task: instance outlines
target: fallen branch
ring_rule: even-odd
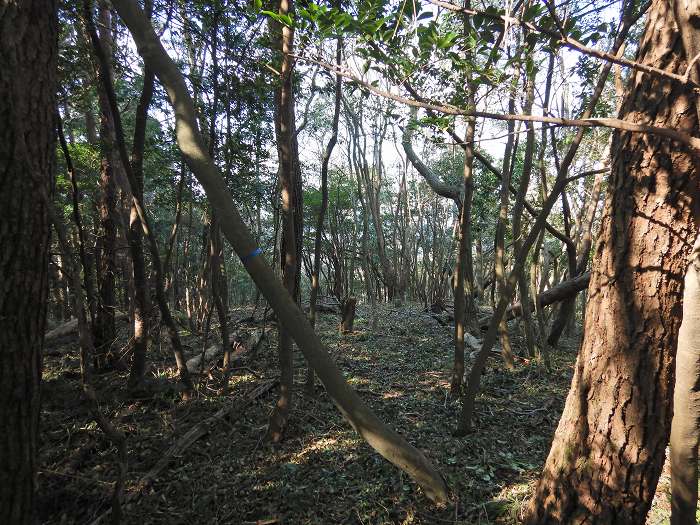
[[[73,318],[68,321],[53,329],[45,333],[44,340],[45,344],[70,336],[78,335],[78,318]],[[128,320],[128,315],[125,313],[117,311],[115,314],[115,321],[119,322]]]
[[[193,374],[200,373],[200,363],[205,366],[223,354],[223,347],[219,344],[214,344],[201,353],[189,359],[186,363],[189,373]],[[231,356],[232,360],[239,358],[243,355],[254,350],[265,336],[265,329],[256,329],[250,337],[245,342],[241,342],[234,348],[234,352]]]
[[[164,453],[155,465],[140,479],[135,488],[124,500],[124,506],[137,500],[142,494],[168,465],[173,457],[180,456],[194,443],[209,433],[215,424],[227,418],[234,410],[238,410],[236,418],[243,415],[243,410],[253,403],[256,399],[269,391],[277,385],[279,381],[275,379],[259,386],[249,393],[243,403],[239,406],[233,405],[223,408],[208,418],[198,423],[186,433]],[[93,521],[91,525],[97,525],[110,514],[111,510],[108,510]]]
[[[541,308],[569,299],[587,288],[590,281],[590,272],[585,273],[569,280],[560,283],[546,291],[538,295],[538,305]],[[511,320],[522,315],[522,305],[518,302],[506,309],[505,320]],[[482,330],[487,328],[490,321],[490,316],[481,320],[479,324]]]

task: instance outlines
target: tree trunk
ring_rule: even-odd
[[[697,385],[700,374],[700,235],[697,240],[685,278],[683,297],[683,318],[679,332],[675,372],[674,411],[670,438],[672,485],[672,525],[692,525],[696,523],[696,514],[698,494],[698,447],[700,443],[700,390]]]
[[[512,221],[514,252],[519,252],[522,245],[522,215],[532,172],[535,141],[535,131],[532,123],[527,121],[526,143],[522,171],[515,203],[513,208]],[[521,317],[523,324],[527,353],[531,357],[535,355],[535,349],[534,332],[532,323],[528,284],[524,265],[517,278],[521,302]],[[536,73],[527,75],[525,95],[525,101],[523,109],[523,114],[531,114],[534,101]]]
[[[341,309],[341,315],[340,332],[344,334],[352,333],[354,328],[354,322],[357,300],[353,297],[348,297],[342,302]]]
[[[48,288],[49,226],[46,199],[53,189],[55,149],[55,106],[58,22],[56,2],[27,1],[4,3],[0,11],[0,155],[0,301],[0,404],[0,419],[3,429],[0,438],[0,524],[31,524],[34,507],[34,489],[40,406],[40,386]]]
[[[139,52],[164,85],[172,106],[176,109],[176,135],[179,146],[193,172],[202,185],[211,204],[219,212],[223,231],[237,254],[244,259],[245,268],[270,304],[280,321],[293,337],[326,388],[329,395],[343,415],[368,443],[387,459],[410,475],[423,489],[427,497],[437,503],[447,502],[447,486],[439,473],[421,452],[409,444],[399,435],[381,422],[350,387],[313,330],[307,318],[290,295],[275,277],[272,269],[257,251],[255,242],[240,215],[218,169],[206,152],[197,125],[193,103],[182,74],[162,46],[149,23],[135,4],[127,0],[112,0],[134,38]]]
[[[542,228],[546,227],[548,215],[559,196],[566,186],[567,182],[565,175],[569,166],[574,158],[575,150],[570,148],[562,162],[550,194],[543,200],[542,207],[522,245],[514,257],[513,269],[505,282],[504,291],[494,309],[494,314],[484,337],[481,349],[478,354],[471,370],[456,432],[457,435],[464,435],[471,431],[475,405],[475,399],[479,389],[482,372],[487,361],[490,352],[496,341],[500,325],[517,283],[517,277],[524,267],[526,255],[539,236]],[[603,65],[587,109],[583,113],[583,117],[588,118],[601,94],[611,68],[611,63],[607,62]],[[626,20],[616,38],[613,49],[618,49],[625,37],[634,20]],[[584,129],[580,127],[573,141],[579,141],[583,138]]]
[[[114,173],[114,130],[109,111],[108,102],[102,88],[98,83],[97,87],[100,106],[100,146],[101,162],[99,183],[100,187],[99,212],[101,230],[100,249],[97,255],[98,297],[95,324],[95,369],[102,370],[108,365],[110,348],[116,335],[114,316],[116,308],[115,287],[116,265],[117,219],[117,192]]]
[[[131,192],[132,197],[142,228],[148,239],[148,245],[155,274],[156,288],[156,299],[161,313],[162,321],[166,328],[173,347],[173,351],[181,382],[185,388],[184,397],[188,397],[193,386],[187,370],[178,330],[170,311],[165,293],[162,266],[156,239],[149,220],[138,193]],[[108,59],[105,53],[96,30],[92,16],[92,5],[90,0],[84,0],[84,17],[98,64],[100,80],[105,92],[114,126],[116,142],[121,162],[126,174],[125,186],[138,187],[132,168],[126,148],[124,134],[111,76]]]
[[[615,152],[599,239],[595,255],[584,328],[585,332],[571,387],[549,456],[528,513],[528,523],[643,523],[652,500],[664,459],[671,421],[672,365],[681,319],[680,299],[688,257],[696,231],[693,215],[698,195],[698,168],[683,147],[656,136],[614,132],[611,151]],[[627,121],[671,127],[694,134],[698,124],[695,112],[686,110],[694,105],[694,96],[689,88],[635,72],[620,114]],[[650,10],[637,61],[678,73],[685,72],[684,47],[674,28],[673,13],[666,0],[655,0]]]
[[[128,383],[128,387],[132,392],[137,390],[143,386],[145,373],[149,326],[148,320],[149,304],[148,283],[143,248],[143,237],[142,226],[136,207],[133,203],[130,208],[129,223],[127,234],[132,261],[133,297],[133,356]],[[149,68],[144,68],[144,75],[143,86],[135,117],[131,163],[136,185],[132,190],[139,200],[143,201],[143,191],[144,181],[143,166],[148,110],[152,98],[155,78],[153,73]],[[152,1],[146,0],[145,5],[147,16],[151,17]]]
[[[83,399],[96,423],[118,449],[118,473],[114,488],[112,500],[112,523],[118,525],[122,517],[121,500],[122,502],[126,474],[128,469],[126,439],[125,435],[116,428],[100,410],[98,400],[91,382],[89,359],[94,353],[94,344],[87,320],[84,301],[80,284],[79,270],[72,257],[65,225],[52,205],[48,202],[48,215],[57,234],[59,247],[67,264],[67,272],[72,283],[73,304],[76,316],[79,337],[80,353],[80,364]],[[75,217],[79,216],[79,210],[75,207],[73,211]]]
[[[587,272],[573,279],[564,281],[537,295],[537,303],[533,301],[529,307],[530,311],[534,308],[542,308],[568,299],[575,296],[580,292],[588,288],[590,281],[590,272]],[[505,315],[506,320],[510,320],[522,315],[523,308],[520,301],[507,308]],[[488,322],[481,322],[481,329],[488,329]]]
[[[451,384],[451,396],[456,397],[461,396],[462,385],[465,369],[465,334],[468,325],[473,327],[476,323],[475,314],[476,310],[473,297],[473,271],[471,253],[472,248],[471,237],[471,208],[474,182],[473,177],[473,142],[475,130],[475,120],[471,117],[467,123],[465,141],[463,173],[464,199],[461,206],[458,239],[458,246],[454,277],[454,315],[455,319],[454,340],[454,360]],[[469,84],[468,102],[470,106],[474,104],[473,88]]]
[[[331,129],[331,135],[324,152],[321,169],[321,205],[317,219],[314,243],[314,253],[309,304],[309,318],[312,326],[315,327],[316,321],[316,310],[319,285],[319,280],[321,261],[321,248],[323,231],[328,204],[328,171],[331,155],[337,142],[342,90],[342,77],[336,74],[335,83],[334,114]],[[314,375],[312,367],[308,367],[305,388],[308,393],[313,392],[314,386]],[[336,64],[341,65],[342,40],[338,37],[336,45]]]
[[[499,299],[506,294],[506,281],[505,236],[508,218],[509,195],[511,175],[512,157],[518,149],[514,148],[515,136],[515,122],[510,120],[507,124],[508,137],[506,143],[503,160],[499,212],[496,227],[494,245],[495,258],[494,263],[494,270],[497,286]],[[506,321],[504,317],[499,324],[498,331],[504,362],[508,369],[514,369],[514,358]],[[508,107],[509,113],[515,113],[515,102],[520,68],[515,68],[510,91]]]
[[[295,122],[293,76],[294,64],[292,56],[294,43],[294,28],[271,21],[271,31],[279,40],[279,50],[281,54],[280,82],[275,95],[275,126],[279,164],[279,172],[282,201],[282,232],[280,253],[283,283],[290,295],[298,302],[299,298],[300,256],[301,240],[297,226],[302,210],[297,204],[299,197],[300,178],[298,149],[295,136],[296,126]],[[279,333],[278,351],[280,366],[280,395],[269,422],[268,435],[273,442],[281,441],[292,404],[293,388],[293,367],[292,338],[284,326],[280,324]],[[294,9],[293,0],[279,0],[279,15],[293,14]]]

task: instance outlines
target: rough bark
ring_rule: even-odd
[[[577,248],[571,240],[570,217],[569,205],[565,193],[562,194],[562,204],[566,238],[565,247],[567,256],[569,275],[570,279],[584,272],[589,258],[592,241],[591,229],[597,208],[603,173],[597,173],[594,182],[585,221],[582,225],[584,230],[581,244],[577,254]],[[556,346],[562,333],[575,312],[575,297],[565,301],[560,307],[547,339],[546,344],[552,347]],[[583,136],[579,134],[574,137],[561,164],[557,167],[560,172],[568,172],[573,158],[580,146]],[[627,27],[631,25],[630,16],[631,3],[623,14],[623,20]],[[620,56],[624,51],[624,43],[618,38],[619,45],[613,51]],[[552,147],[555,148],[554,131],[550,129],[552,137]],[[590,108],[583,116],[588,117],[593,114]],[[556,150],[554,150],[556,161]]]
[[[272,269],[261,256],[247,257],[255,252],[256,244],[233,202],[232,197],[212,159],[208,156],[198,129],[193,104],[182,74],[163,48],[150,25],[136,5],[127,0],[112,0],[115,6],[134,37],[138,51],[163,83],[176,116],[176,135],[179,146],[189,166],[202,185],[212,206],[220,213],[223,232],[238,255],[245,259],[245,267],[283,324],[295,340],[324,385],[329,395],[343,415],[368,443],[387,459],[410,475],[424,490],[428,498],[436,502],[446,502],[448,488],[439,473],[421,452],[409,444],[395,432],[381,422],[350,387],[313,330],[305,315],[275,276]]]
[[[54,179],[57,44],[58,26],[56,1],[27,1],[23,2],[5,2],[0,10],[0,125],[0,278],[0,397],[3,401],[0,405],[0,524],[32,524],[40,405],[40,386],[48,288],[49,224],[46,202],[42,197],[51,194]]]
[[[697,213],[699,171],[686,149],[657,136],[614,132],[612,148],[614,155],[599,240],[596,248],[584,328],[585,332],[564,412],[528,514],[528,523],[643,523],[653,497],[663,463],[670,428],[673,361],[681,319],[681,295],[688,256],[697,231],[692,216]],[[620,117],[635,123],[648,123],[694,133],[698,124],[693,106],[695,97],[688,88],[639,73],[632,76]],[[667,0],[653,1],[636,61],[677,73],[685,70],[684,53]]]

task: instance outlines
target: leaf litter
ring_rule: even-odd
[[[538,361],[519,362],[514,371],[506,371],[498,358],[490,359],[477,400],[476,431],[462,439],[451,436],[462,404],[449,398],[453,345],[452,327],[444,326],[414,304],[397,307],[377,305],[377,328],[371,331],[370,308],[359,306],[354,333],[341,336],[337,331],[338,316],[321,313],[318,324],[319,334],[350,383],[379,417],[425,453],[443,474],[451,490],[452,500],[445,508],[434,508],[410,479],[370,449],[344,421],[317,380],[314,395],[304,394],[305,362],[295,349],[295,403],[282,444],[272,445],[265,440],[267,420],[276,400],[277,389],[271,389],[245,405],[246,397],[278,376],[274,328],[258,352],[249,354],[232,375],[227,395],[218,393],[216,369],[203,376],[197,396],[182,402],[174,385],[175,372],[166,343],[150,345],[149,355],[154,394],[144,399],[130,399],[125,392],[127,370],[118,370],[94,377],[102,408],[128,436],[129,466],[124,523],[374,524],[517,523],[544,461],[569,388],[578,340],[565,338],[553,355],[552,371],[546,373]],[[45,359],[38,485],[40,519],[44,523],[91,523],[108,511],[116,467],[114,450],[89,418],[86,407],[80,404],[76,341],[65,343],[61,352],[49,352]],[[138,484],[173,444],[199,423],[226,407],[232,411],[179,454],[144,488]],[[192,356],[202,351],[203,337],[183,330],[183,340]],[[233,312],[238,327],[252,310],[241,308]],[[522,346],[516,325],[511,325],[514,348]],[[216,343],[219,331],[212,328],[208,344]]]

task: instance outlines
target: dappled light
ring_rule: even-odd
[[[700,222],[700,3],[691,1],[477,0],[361,1],[11,0],[0,7],[0,448],[0,525],[161,523],[402,525],[421,524],[691,524],[697,521],[700,426]]]

